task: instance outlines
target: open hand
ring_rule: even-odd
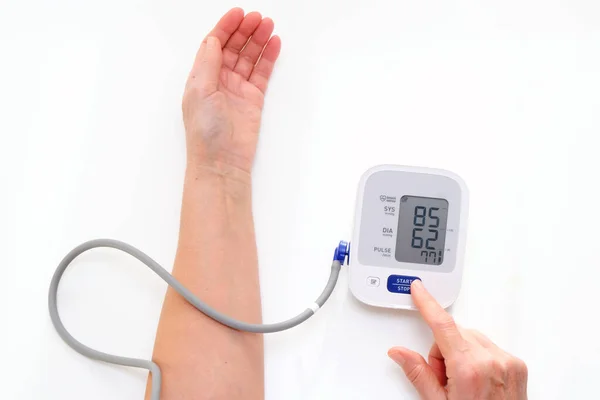
[[[400,347],[395,347],[389,350],[388,355],[401,366],[407,377],[412,383],[423,400],[527,400],[527,368],[523,361],[503,351],[482,334],[476,331],[460,329],[453,319],[426,290],[420,280],[415,280],[411,286],[411,293],[414,302],[427,324],[432,329],[435,341],[429,353],[428,362],[416,352]]]
[[[271,36],[275,26],[271,19],[262,17],[259,12],[252,12],[245,15],[243,9],[235,8],[225,14],[203,41],[197,55],[187,81],[182,105],[188,152],[188,162],[213,168],[235,168],[249,173],[252,167],[257,143],[265,92],[282,44],[278,36]]]

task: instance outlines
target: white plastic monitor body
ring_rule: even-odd
[[[420,279],[428,290],[444,308],[449,307],[458,296],[462,280],[468,213],[468,190],[463,180],[455,174],[445,170],[391,165],[382,165],[370,169],[362,176],[358,189],[353,233],[349,252],[349,284],[351,292],[358,300],[369,305],[388,308],[415,309],[410,294],[410,285],[414,279]]]

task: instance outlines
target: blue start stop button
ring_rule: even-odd
[[[415,276],[393,275],[389,275],[387,282],[387,288],[389,292],[395,293],[406,294],[410,294],[410,286],[414,280],[420,280],[420,278]]]

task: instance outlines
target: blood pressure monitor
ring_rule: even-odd
[[[455,174],[444,170],[399,166],[385,165],[372,168],[363,175],[360,181],[357,195],[354,228],[349,255],[349,286],[354,297],[366,304],[380,307],[404,309],[415,309],[410,294],[410,285],[416,279],[420,279],[428,290],[445,309],[456,300],[460,289],[462,277],[468,207],[468,190],[462,179]]]

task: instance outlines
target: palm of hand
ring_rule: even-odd
[[[250,13],[244,18],[242,10],[234,9],[224,16],[200,48],[186,86],[183,102],[184,121],[187,133],[189,156],[201,162],[217,162],[226,164],[249,172],[252,165],[257,143],[265,92],[269,78],[281,47],[280,39],[275,36],[271,38],[274,23],[269,19],[264,19],[257,13]]]
[[[213,159],[218,159],[228,164],[232,164],[247,170],[250,163],[251,165],[257,143],[264,97],[263,93],[255,86],[245,80],[236,72],[222,68],[218,89],[210,95],[199,99],[199,101],[189,100],[192,104],[190,117],[184,119],[191,122],[190,126],[185,126],[188,132],[202,149],[196,149],[204,152],[204,156],[208,156]]]

